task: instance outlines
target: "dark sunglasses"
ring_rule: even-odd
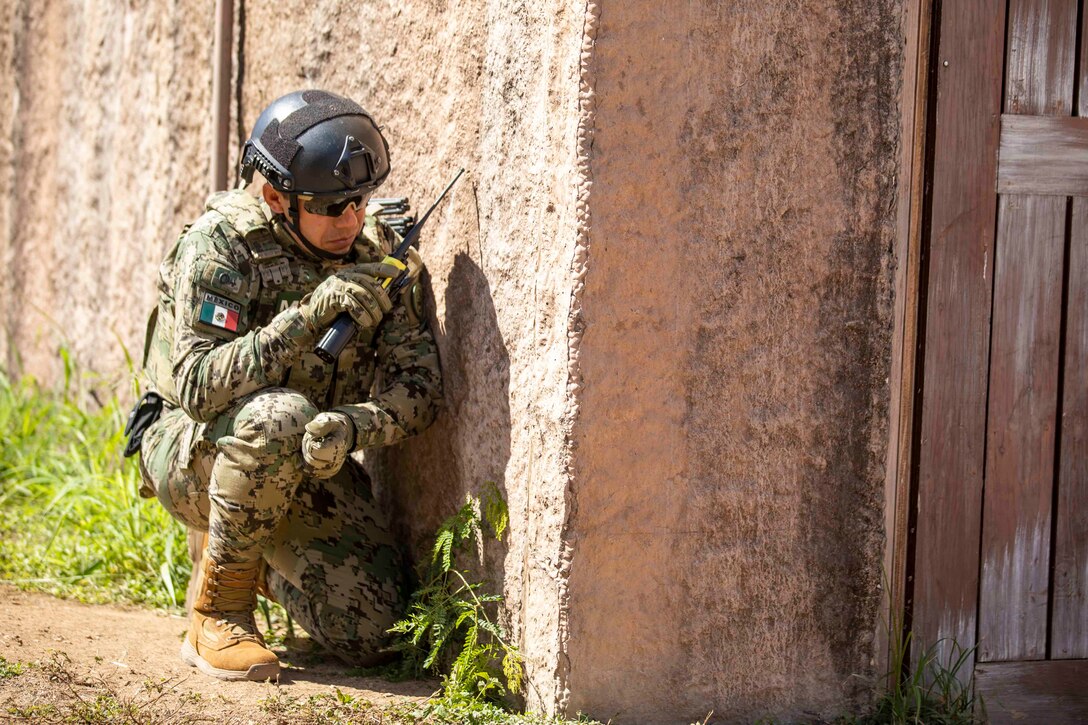
[[[300,195],[300,200],[307,211],[313,214],[329,217],[340,217],[350,206],[356,210],[364,209],[371,194],[354,195],[345,197],[337,196],[306,197]]]

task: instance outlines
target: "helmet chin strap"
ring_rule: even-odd
[[[350,254],[350,249],[343,254],[335,254],[321,249],[312,244],[305,236],[294,220],[300,218],[297,195],[289,194],[290,206],[288,213],[279,215],[285,227],[291,232],[307,251],[321,259],[330,260],[340,260]]]

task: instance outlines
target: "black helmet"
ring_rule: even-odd
[[[240,175],[249,184],[254,170],[259,171],[276,190],[290,194],[342,196],[372,191],[383,183],[390,171],[388,146],[378,127],[368,112],[347,98],[323,90],[303,90],[284,95],[270,104],[261,114],[243,148],[240,164]]]

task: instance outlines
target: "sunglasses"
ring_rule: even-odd
[[[299,199],[306,210],[313,214],[329,217],[340,217],[349,207],[356,211],[364,209],[371,193],[346,196],[319,196],[311,197],[299,195]]]

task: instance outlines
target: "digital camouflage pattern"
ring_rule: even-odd
[[[352,663],[363,664],[373,658],[400,611],[402,576],[399,548],[375,499],[366,473],[351,461],[330,479],[319,479],[300,471],[298,455],[261,454],[256,443],[272,441],[271,449],[297,448],[301,429],[292,423],[313,414],[313,406],[298,394],[279,387],[253,394],[222,416],[223,423],[197,442],[190,467],[179,467],[177,454],[188,419],[181,409],[170,410],[154,425],[144,443],[145,480],[159,482],[155,493],[170,513],[194,529],[210,528],[208,556],[229,562],[232,557],[220,549],[225,539],[263,553],[269,564],[267,583],[272,594],[319,643]],[[262,422],[275,419],[289,423],[270,425]],[[269,461],[268,471],[259,470]]]
[[[363,329],[332,365],[312,353],[319,331],[309,329],[296,305],[326,277],[344,266],[381,260],[397,241],[395,233],[369,215],[348,260],[321,260],[309,255],[277,224],[263,202],[240,190],[212,196],[205,214],[184,232],[160,268],[159,304],[149,323],[144,372],[147,385],[166,399],[164,414],[145,434],[141,452],[145,496],[157,496],[170,513],[194,529],[209,530],[208,557],[223,562],[251,561],[263,555],[269,563],[269,586],[277,598],[313,637],[341,655],[357,660],[372,656],[398,613],[399,555],[387,523],[374,501],[365,472],[351,460],[335,476],[323,480],[309,474],[300,453],[305,424],[324,409],[346,413],[356,426],[355,450],[390,444],[423,430],[432,422],[441,396],[441,378],[434,340],[408,290],[387,315],[377,337]],[[208,313],[212,302],[237,317],[213,319]]]

